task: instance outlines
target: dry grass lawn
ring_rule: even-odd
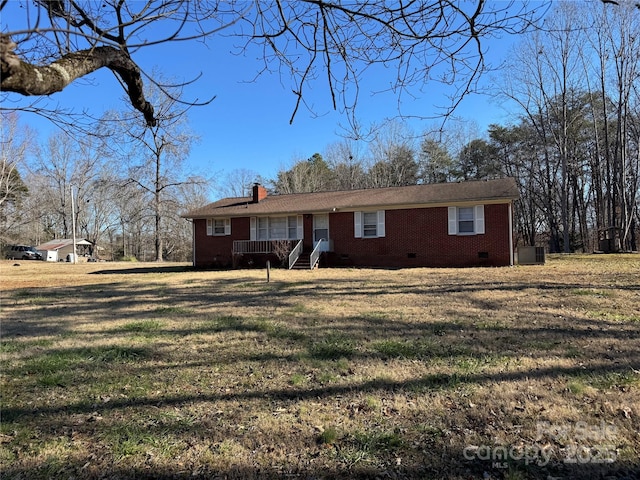
[[[311,272],[273,270],[268,284],[265,271],[195,271],[185,265],[125,264],[60,264],[4,261],[0,262],[2,420],[0,434],[0,464],[3,479],[228,478],[439,478],[462,479],[636,478],[640,477],[640,259],[638,255],[552,257],[546,265],[509,268],[376,270],[370,269],[322,269]]]

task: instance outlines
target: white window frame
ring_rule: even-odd
[[[268,217],[268,240],[289,240],[288,217],[282,217]]]
[[[358,211],[354,212],[354,234],[355,238],[380,238],[385,237],[386,232],[385,229],[385,210],[381,210],[377,211]],[[376,227],[375,234],[371,234],[371,228],[369,228],[369,234],[365,234],[365,225],[364,220],[365,214],[371,214],[376,213]],[[367,226],[371,227],[372,223],[368,223]]]
[[[285,215],[281,216],[259,217],[250,217],[250,240],[299,240],[303,238],[303,219],[302,215]],[[272,219],[285,219],[285,226],[284,230],[287,237],[290,237],[294,230],[294,223],[295,225],[295,238],[276,238],[272,236]]]
[[[269,221],[268,217],[257,217],[257,240],[268,240],[270,231],[269,226]]]
[[[448,207],[448,235],[466,236],[484,234],[485,232],[484,205],[465,205],[467,206]],[[461,222],[469,222],[473,221],[473,227],[472,231],[461,230],[460,226]],[[471,209],[472,216],[471,220],[465,215],[461,214],[461,210],[466,214],[469,210],[467,209]]]
[[[297,216],[288,216],[287,219],[287,227],[288,237],[291,239],[297,239],[298,237],[298,221]]]
[[[222,236],[231,235],[231,218],[208,218],[206,221],[206,230],[207,236]],[[218,228],[219,232],[216,232],[216,228]]]

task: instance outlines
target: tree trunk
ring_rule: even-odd
[[[155,177],[154,207],[155,211],[155,262],[163,262],[163,251],[161,225],[160,197],[162,189],[161,180],[161,160],[162,144],[157,151],[155,165],[156,168]]]

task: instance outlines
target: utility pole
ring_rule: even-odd
[[[71,198],[72,216],[72,228],[73,250],[73,256],[72,261],[75,265],[77,263],[76,232],[76,222],[75,205],[73,189],[73,184],[70,187]]]

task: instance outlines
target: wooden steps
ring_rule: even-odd
[[[309,270],[311,269],[310,262],[310,253],[308,252],[303,252],[293,266],[292,269],[297,270]]]

